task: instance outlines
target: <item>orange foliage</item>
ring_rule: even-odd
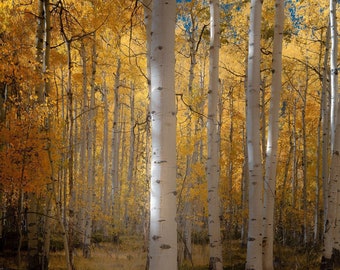
[[[50,171],[50,164],[47,151],[48,135],[42,127],[42,118],[39,114],[39,108],[35,108],[27,111],[23,110],[19,114],[12,109],[8,116],[8,121],[6,125],[2,125],[0,131],[2,135],[0,141],[0,183],[3,190],[7,193],[16,193],[20,190],[26,192],[33,191],[37,193],[41,192],[45,185],[49,181]]]

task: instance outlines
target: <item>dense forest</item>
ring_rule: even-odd
[[[0,0],[0,269],[104,269],[146,269],[153,270],[208,269],[214,270],[231,269],[261,270],[286,269],[340,269],[340,129],[340,107],[338,103],[338,35],[337,17],[338,1],[272,0],[202,0]]]

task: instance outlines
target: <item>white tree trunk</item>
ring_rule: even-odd
[[[176,0],[161,0],[154,2],[152,11],[151,66],[151,121],[152,127],[151,131],[152,145],[150,196],[150,231],[149,254],[149,270],[177,270],[177,234],[176,211],[176,123],[175,88],[175,57],[174,53],[176,4]]]
[[[135,132],[135,118],[134,114],[135,102],[134,96],[135,88],[133,84],[131,84],[130,103],[130,129],[129,148],[128,163],[127,182],[128,188],[126,196],[124,200],[124,222],[125,228],[128,228],[130,216],[129,218],[129,205],[128,203],[130,199],[132,190],[132,186],[136,183],[134,182],[135,174],[135,143],[136,139]]]
[[[108,198],[109,198],[108,194],[109,186],[109,127],[108,122],[109,124],[109,120],[108,113],[109,115],[108,96],[108,89],[106,85],[106,76],[104,72],[103,74],[103,92],[104,114],[104,120],[103,143],[103,176],[104,180],[103,187],[103,195],[102,210],[105,217],[105,218],[102,224],[103,226],[103,233],[105,238],[109,237],[108,236],[108,226],[107,221],[106,221],[109,215],[109,202]]]
[[[220,213],[219,186],[220,168],[219,164],[220,154],[219,155],[220,148],[219,127],[218,118],[219,84],[219,49],[220,45],[219,4],[218,0],[212,0],[210,3],[210,49],[209,80],[208,105],[207,133],[208,137],[207,177],[208,187],[208,212],[209,250],[209,269],[216,270],[223,270],[222,249],[220,227]]]
[[[88,161],[86,154],[86,150],[88,138],[88,113],[89,111],[87,87],[87,58],[85,46],[84,42],[82,39],[80,53],[82,61],[82,101],[81,118],[79,150],[79,176],[85,176],[87,171]],[[84,234],[85,228],[85,207],[80,207],[77,219],[77,225],[82,234]],[[86,177],[81,177],[81,180],[79,184],[79,189],[78,193],[79,193],[78,197],[82,204],[85,202]]]
[[[322,87],[321,105],[322,117],[322,157],[328,157],[326,158],[322,158],[322,180],[323,198],[324,218],[323,231],[325,231],[325,221],[327,216],[328,208],[328,189],[329,155],[329,149],[330,131],[329,133],[330,123],[329,119],[330,117],[330,106],[329,101],[328,82],[327,78],[328,70],[327,65],[328,67],[329,49],[330,29],[328,26],[326,36],[325,53],[323,66]]]
[[[335,132],[335,139],[336,139],[334,143],[332,156],[331,163],[329,184],[328,197],[328,209],[327,213],[325,231],[324,238],[324,242],[323,259],[327,262],[331,261],[332,257],[334,242],[335,238],[335,231],[337,228],[336,222],[337,202],[339,190],[338,184],[340,181],[340,124],[339,117],[337,121]],[[338,113],[340,113],[339,108],[338,109]],[[321,269],[326,269],[325,267]]]
[[[338,93],[338,71],[337,67],[338,45],[337,19],[336,10],[336,6],[337,0],[330,0],[330,28],[331,42],[330,65],[330,77],[331,99],[331,114],[330,118],[331,134],[331,151],[333,151],[333,146],[335,142],[335,127],[337,120]]]
[[[86,259],[87,258],[91,257],[91,249],[90,249],[92,233],[92,225],[93,223],[92,218],[94,190],[95,180],[95,128],[96,130],[95,121],[95,87],[96,65],[97,60],[96,43],[96,38],[94,33],[93,39],[92,56],[92,66],[91,87],[90,106],[90,110],[88,116],[88,123],[89,123],[87,151],[88,151],[88,163],[87,178],[86,201],[85,224],[83,255]]]
[[[282,87],[282,45],[283,35],[284,13],[284,0],[275,0],[275,16],[274,39],[273,49],[272,72],[272,77],[271,100],[269,112],[269,118],[267,142],[265,170],[264,195],[264,222],[263,226],[264,230],[263,235],[263,270],[270,270],[274,269],[273,262],[274,223],[274,209],[275,203],[276,181],[277,155],[279,132],[279,120],[280,98]]]
[[[112,166],[111,170],[112,184],[111,200],[112,204],[112,213],[115,220],[119,220],[118,212],[119,212],[118,206],[119,202],[119,197],[120,182],[118,169],[119,167],[119,159],[120,137],[120,125],[119,121],[120,117],[120,101],[119,97],[120,77],[120,73],[121,63],[119,58],[117,61],[117,67],[115,76],[114,81],[115,79],[114,88],[114,110],[112,134],[112,141],[111,152]],[[114,223],[117,225],[117,222]]]
[[[340,174],[340,131],[339,110],[338,102],[337,98],[338,84],[337,55],[338,50],[337,46],[338,42],[337,33],[336,10],[336,0],[330,0],[330,22],[331,44],[330,60],[331,72],[330,86],[331,90],[330,118],[331,138],[331,153],[332,151],[330,174],[329,180],[327,214],[325,223],[324,246],[321,269],[329,269],[328,267],[331,263],[337,227],[337,209],[339,192]]]
[[[249,161],[249,224],[248,231],[247,254],[246,269],[257,270],[262,270],[262,210],[263,204],[262,200],[263,178],[260,142],[260,109],[259,104],[260,82],[260,60],[261,54],[260,50],[261,28],[261,24],[262,0],[251,0],[249,40],[248,58],[247,89],[247,113],[246,117],[247,131],[248,163]]]

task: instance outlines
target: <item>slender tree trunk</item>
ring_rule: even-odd
[[[124,201],[124,209],[125,207],[124,219],[125,227],[128,228],[129,222],[129,209],[130,205],[128,203],[129,199],[130,200],[132,189],[132,187],[134,183],[134,179],[135,157],[135,127],[134,106],[135,105],[134,96],[135,88],[133,84],[131,84],[130,103],[130,135],[129,146],[128,167],[127,182],[128,188],[125,200]]]
[[[336,223],[337,205],[338,196],[340,191],[338,186],[340,181],[340,144],[340,117],[338,117],[335,132],[335,139],[331,161],[330,176],[329,182],[328,199],[328,208],[326,220],[326,225],[324,237],[324,247],[322,260],[320,269],[333,269],[332,264],[333,266],[333,250],[335,238],[336,231],[337,227]],[[338,114],[339,112],[340,105],[338,108]]]
[[[92,222],[93,200],[94,196],[95,176],[95,128],[95,86],[96,66],[97,62],[96,41],[96,37],[94,33],[93,37],[92,56],[92,64],[91,87],[90,108],[88,120],[89,125],[88,136],[88,146],[87,150],[88,154],[88,163],[87,179],[86,202],[85,225],[84,241],[83,250],[83,257],[87,258],[91,257],[91,251],[90,247],[91,243],[93,220]]]
[[[115,220],[114,224],[117,225],[119,220],[119,207],[118,209],[119,201],[119,193],[120,187],[119,170],[118,172],[119,164],[119,160],[120,138],[120,125],[119,121],[120,117],[120,101],[119,97],[120,79],[120,73],[121,63],[119,58],[117,62],[117,67],[115,75],[114,90],[114,115],[112,133],[112,145],[111,149],[112,153],[111,154],[112,166],[111,170],[112,184],[111,203],[112,201],[112,213]],[[118,235],[115,236],[118,237]]]
[[[70,259],[69,255],[70,253],[69,249],[68,236],[64,223],[62,215],[62,204],[61,197],[58,198],[57,192],[58,194],[57,188],[55,184],[56,181],[54,181],[55,177],[55,170],[51,149],[51,144],[48,144],[47,150],[48,154],[51,171],[52,182],[51,186],[52,190],[52,195],[56,205],[56,213],[57,219],[61,228],[64,247],[64,251],[66,259],[67,264],[67,270],[72,270]]]
[[[28,269],[30,270],[41,269],[41,263],[39,255],[39,242],[38,219],[38,200],[36,194],[32,193],[28,193],[28,200],[30,207],[28,210],[27,218],[28,230]]]
[[[322,170],[322,183],[323,197],[322,195],[323,201],[323,233],[325,230],[326,225],[325,223],[327,215],[328,209],[328,187],[329,167],[330,145],[330,129],[329,131],[330,125],[330,97],[328,89],[329,86],[327,78],[328,78],[328,62],[329,52],[330,30],[329,25],[327,29],[326,39],[324,60],[323,65],[322,88],[321,103],[322,125]]]
[[[299,163],[298,153],[299,147],[298,134],[296,129],[297,117],[298,110],[297,109],[297,98],[295,98],[293,102],[293,107],[292,134],[292,157],[291,172],[292,170],[291,183],[292,192],[291,199],[291,209],[294,209],[299,206],[297,204],[298,198],[298,188],[299,184],[298,179],[298,161]],[[293,241],[297,243],[297,230],[299,229],[294,226],[295,222],[296,216],[293,212],[292,214],[289,218],[289,224],[291,227],[292,235],[290,236]]]
[[[335,142],[335,132],[337,117],[338,95],[338,68],[337,64],[338,50],[338,42],[337,19],[337,13],[336,15],[337,1],[335,0],[330,0],[330,36],[331,42],[330,65],[330,83],[331,95],[330,114],[331,142],[331,151],[333,151],[333,146]]]
[[[285,163],[284,176],[283,183],[281,188],[282,192],[279,209],[279,216],[278,221],[279,233],[282,239],[282,245],[286,245],[286,225],[283,220],[283,215],[285,211],[287,198],[286,199],[287,191],[287,182],[289,175],[289,171],[293,150],[292,146],[289,151],[288,156]],[[293,145],[292,144],[292,136],[290,136],[289,146]],[[290,121],[288,120],[289,121],[289,125],[290,125]]]
[[[306,112],[307,100],[308,82],[309,78],[308,69],[308,61],[307,59],[306,68],[306,77],[304,93],[303,92],[302,101],[303,103],[301,112],[302,126],[302,144],[303,148],[302,153],[303,177],[303,243],[305,246],[307,245],[309,230],[307,222],[307,209],[308,211],[307,202],[307,189],[308,185],[307,180],[307,169],[308,165],[307,160],[307,146],[306,125]]]
[[[269,118],[267,142],[266,152],[265,171],[264,194],[264,214],[263,225],[264,229],[263,234],[263,270],[274,270],[273,260],[274,261],[273,255],[274,233],[274,218],[276,186],[277,153],[279,133],[279,121],[280,99],[282,88],[282,45],[283,35],[284,13],[284,0],[275,0],[275,17],[274,38],[272,67],[272,79],[271,100],[269,112]]]
[[[331,105],[330,103],[330,122],[331,136],[330,140],[332,156],[331,157],[331,162],[329,182],[327,206],[327,214],[325,222],[324,245],[323,255],[320,269],[333,269],[333,249],[335,246],[335,241],[339,240],[334,238],[338,229],[337,222],[337,213],[340,180],[339,178],[340,174],[340,132],[339,109],[337,96],[338,90],[338,71],[337,66],[338,48],[338,44],[336,10],[336,6],[337,2],[334,0],[330,0],[330,30],[331,40],[330,63],[331,68],[330,73]]]
[[[247,92],[247,113],[246,117],[247,125],[247,141],[248,151],[249,173],[249,219],[246,270],[259,270],[263,268],[262,259],[262,215],[263,203],[262,199],[263,179],[261,154],[260,139],[260,110],[259,105],[260,83],[260,68],[261,54],[260,50],[261,26],[262,0],[251,0],[249,41],[248,70],[247,81],[248,79]]]
[[[313,238],[314,244],[318,245],[320,238],[319,239],[320,234],[319,232],[320,230],[320,193],[321,195],[320,188],[320,183],[321,165],[320,167],[321,161],[321,122],[322,114],[321,116],[321,111],[320,109],[320,114],[317,131],[317,140],[316,161],[315,182],[315,197],[314,218],[314,223]]]
[[[181,236],[179,244],[178,264],[181,265],[183,260],[188,261],[193,265],[192,256],[192,236],[191,238],[192,230],[192,201],[188,199],[183,200],[182,196],[182,192],[179,193],[179,205],[183,204],[183,208],[179,214],[180,225],[179,232]],[[189,198],[192,187],[193,174],[192,165],[197,162],[198,150],[198,143],[191,140],[196,137],[198,128],[197,127],[198,123],[195,123],[194,138],[192,134],[192,119],[193,121],[192,112],[192,107],[187,107],[187,122],[188,124],[186,129],[187,145],[190,146],[194,143],[193,152],[186,155],[186,165],[185,174],[181,190],[185,190],[185,198]],[[199,46],[199,41],[196,41],[195,37],[197,36],[197,26],[195,20],[191,17],[191,29],[188,34],[189,38],[190,58],[190,62],[187,93],[188,97],[192,97],[195,93],[194,90],[195,68],[197,64],[196,56]],[[199,110],[203,110],[200,105]]]
[[[42,82],[43,69],[44,49],[44,44],[45,22],[45,17],[44,4],[45,0],[38,0],[38,12],[37,21],[36,42],[36,69],[39,74],[39,79],[41,80],[37,85],[35,91],[35,95],[36,93],[38,103],[41,104],[44,102],[44,90]]]
[[[108,89],[106,85],[106,76],[104,72],[103,77],[103,91],[104,113],[104,120],[103,143],[103,176],[104,180],[103,189],[103,199],[102,210],[104,215],[103,228],[103,233],[105,238],[109,237],[108,236],[108,224],[106,221],[109,217],[109,198],[108,194],[109,188],[109,127],[108,123],[109,120],[108,115],[109,117],[108,95]]]
[[[220,167],[219,163],[220,157],[220,145],[218,117],[219,85],[219,51],[220,45],[219,4],[218,0],[212,0],[210,3],[210,49],[209,81],[208,102],[208,114],[207,127],[208,145],[207,170],[208,192],[208,214],[209,248],[210,255],[209,264],[209,269],[214,270],[223,270],[222,247],[220,229],[220,210],[219,187]]]
[[[330,18],[331,44],[331,52],[330,56],[331,74],[330,79],[331,83],[330,85],[332,94],[334,91],[334,96],[332,96],[335,100],[334,102],[336,107],[339,106],[338,83],[338,40],[337,17],[337,5],[338,1],[333,1],[330,4]],[[337,197],[337,204],[335,230],[333,249],[334,267],[336,268],[340,267],[340,228],[339,224],[340,218],[340,193],[338,190]],[[339,110],[336,109],[336,113],[334,117],[335,118],[334,122],[337,123],[337,118],[340,117]],[[337,182],[337,187],[339,191],[340,188],[340,182]],[[331,140],[331,145],[336,142]],[[335,127],[336,130],[339,127]],[[334,140],[338,140],[335,137]]]
[[[176,211],[176,117],[175,94],[175,32],[176,0],[167,1],[161,0],[153,3],[152,13],[151,66],[151,93],[150,97],[151,101],[151,117],[152,129],[151,128],[152,148],[150,194],[150,231],[149,254],[149,270],[177,270],[177,234]]]
[[[234,137],[234,121],[231,120],[230,123],[228,141],[229,145],[228,154],[228,162],[229,162],[227,170],[228,188],[227,192],[228,200],[228,205],[227,210],[229,214],[228,217],[229,230],[226,230],[231,234],[233,233],[234,219],[234,209],[235,205],[234,204],[233,189],[234,183],[233,179],[234,169],[234,163],[233,159],[234,155],[233,143]],[[231,88],[229,92],[229,115],[230,119],[233,119],[235,114],[233,92],[233,88]],[[220,121],[222,124],[222,115],[220,115]],[[233,235],[230,235],[228,238],[232,239]]]
[[[67,100],[66,125],[67,129],[68,143],[67,162],[68,166],[67,170],[68,174],[68,181],[64,182],[69,184],[68,185],[69,196],[68,201],[68,208],[66,204],[67,196],[66,198],[67,191],[66,187],[64,190],[65,202],[64,206],[66,210],[65,213],[68,218],[68,222],[64,223],[66,224],[69,248],[69,254],[67,263],[69,268],[73,270],[74,266],[73,258],[75,235],[75,222],[74,218],[75,212],[75,201],[74,178],[74,153],[73,136],[74,130],[73,103],[72,80],[72,69],[71,46],[71,41],[64,36],[65,40],[67,55],[68,70],[67,81],[67,86],[66,90]],[[66,219],[66,215],[64,218]]]
[[[82,206],[85,202],[86,182],[86,178],[85,176],[88,169],[88,161],[86,148],[87,148],[89,128],[88,119],[89,110],[88,91],[87,86],[88,82],[87,67],[87,57],[85,45],[83,40],[81,40],[81,45],[80,52],[82,67],[82,101],[80,125],[79,158],[79,175],[82,176],[79,183],[78,188],[78,199]],[[83,236],[85,233],[85,207],[79,207],[77,226]]]
[[[242,220],[241,241],[241,245],[245,247],[246,245],[247,247],[248,231],[248,222],[246,214],[248,211],[248,202],[249,178],[249,171],[248,164],[249,166],[248,155],[248,148],[247,148],[245,132],[243,131],[244,158],[242,170],[242,199],[241,197],[242,203],[242,210],[243,216]]]

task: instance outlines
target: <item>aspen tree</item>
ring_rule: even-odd
[[[150,196],[150,217],[149,270],[177,270],[177,234],[176,211],[176,117],[175,94],[175,54],[174,56],[175,37],[176,0],[160,0],[153,3],[152,14],[151,41],[151,59],[150,63],[151,71],[151,89],[150,100],[151,130],[152,146]]]
[[[260,82],[260,62],[261,53],[260,49],[261,29],[261,24],[262,0],[251,0],[250,19],[248,61],[247,84],[247,110],[246,115],[247,137],[248,156],[249,168],[249,223],[248,232],[247,253],[246,270],[261,270],[263,266],[262,263],[262,213],[263,205],[262,198],[263,178],[261,154],[260,141],[260,109],[259,104]]]
[[[64,10],[61,6],[60,15],[60,29],[62,37],[65,43],[65,46],[67,58],[67,71],[66,94],[66,113],[65,121],[68,144],[67,147],[67,173],[65,169],[64,194],[64,224],[67,235],[67,242],[69,254],[66,254],[66,261],[68,270],[73,269],[75,268],[73,258],[74,253],[75,229],[75,206],[76,192],[74,188],[74,147],[73,143],[74,133],[74,114],[73,107],[74,101],[72,85],[72,69],[73,69],[71,45],[74,39],[68,37],[68,35],[66,34],[62,17]],[[68,199],[66,195],[67,189],[68,184],[69,198]],[[68,216],[68,219],[65,217]]]
[[[337,118],[338,94],[338,69],[337,65],[338,45],[337,17],[336,11],[337,1],[335,0],[330,0],[330,36],[331,42],[330,65],[330,86],[331,92],[330,117],[331,139],[330,137],[331,143],[331,150],[333,150],[333,145],[335,141],[335,131]]]
[[[96,132],[95,131],[96,127],[95,120],[95,80],[97,64],[96,38],[95,32],[93,36],[92,55],[92,73],[91,80],[90,109],[88,119],[89,124],[87,149],[88,153],[88,163],[87,178],[86,201],[85,226],[84,238],[83,247],[83,257],[87,258],[91,257],[90,248],[92,233],[92,214],[94,193],[95,179],[95,141],[96,137],[95,136]]]
[[[89,109],[88,94],[87,83],[88,85],[87,64],[87,55],[84,40],[81,40],[80,54],[81,58],[82,66],[82,103],[80,125],[80,133],[79,152],[79,175],[83,176],[85,177],[81,177],[81,180],[78,191],[79,195],[78,198],[82,201],[80,202],[85,202],[86,180],[86,174],[88,163],[87,152],[86,150],[88,142],[88,134],[89,136],[88,127],[88,115]],[[85,207],[80,207],[78,215],[77,226],[83,234],[85,230]]]
[[[331,93],[330,116],[330,122],[331,136],[330,140],[331,148],[331,160],[329,182],[327,206],[327,215],[325,221],[324,246],[322,260],[320,269],[333,269],[333,254],[337,227],[337,210],[339,197],[340,171],[340,124],[339,109],[337,97],[338,85],[337,55],[338,51],[337,44],[338,44],[336,15],[336,0],[330,0],[330,31],[331,39],[330,62],[330,85]]]
[[[118,172],[119,164],[119,160],[120,138],[120,125],[119,121],[121,112],[120,109],[120,105],[119,90],[120,86],[121,66],[121,61],[119,57],[117,60],[117,66],[114,78],[114,105],[112,133],[111,158],[112,166],[111,168],[112,190],[111,194],[112,212],[114,218],[119,219],[119,195],[120,187],[119,170]]]
[[[193,170],[193,164],[197,163],[198,157],[198,142],[193,140],[197,135],[199,128],[202,122],[196,121],[193,128],[193,122],[192,107],[188,105],[186,109],[187,119],[187,124],[184,136],[187,137],[186,147],[191,148],[192,144],[194,149],[186,154],[185,171],[185,176],[184,174],[181,190],[178,197],[178,212],[180,224],[179,225],[179,232],[180,236],[178,261],[180,265],[184,259],[184,261],[190,261],[193,265],[192,256],[192,216],[193,208],[191,199],[188,199],[194,186],[192,181],[195,174],[195,170]],[[195,70],[198,62],[197,60],[197,56],[202,36],[198,34],[199,26],[197,16],[202,7],[198,4],[193,2],[183,3],[182,12],[190,19],[190,29],[184,29],[185,33],[185,36],[188,40],[190,65],[189,70],[188,83],[186,95],[190,100],[197,93],[195,89]],[[197,107],[199,111],[203,111],[203,102]],[[204,31],[206,26],[204,25],[201,31]],[[194,127],[194,134],[192,131]]]
[[[327,217],[328,207],[328,192],[329,185],[328,187],[329,157],[329,146],[330,134],[329,130],[330,126],[330,113],[329,95],[328,86],[329,86],[327,78],[328,70],[327,65],[328,67],[328,63],[330,44],[330,28],[328,24],[326,36],[325,53],[323,61],[322,83],[321,104],[322,133],[322,163],[321,167],[322,173],[322,192],[324,216],[323,231],[325,231],[325,217]]]
[[[108,219],[109,213],[109,198],[108,194],[109,188],[109,124],[109,114],[108,93],[108,89],[106,83],[106,75],[103,71],[103,76],[102,80],[103,80],[102,92],[104,107],[104,125],[102,149],[103,155],[103,179],[104,177],[103,186],[103,194],[102,211],[104,215],[104,220]],[[108,236],[108,225],[106,221],[103,221],[102,225],[103,227],[103,234],[106,239]]]
[[[283,34],[284,12],[284,0],[275,0],[275,15],[274,38],[273,50],[272,69],[272,78],[271,99],[269,113],[269,118],[267,142],[266,154],[265,171],[264,194],[264,222],[263,245],[263,270],[270,270],[274,269],[273,262],[274,224],[274,213],[276,186],[277,151],[279,132],[279,122],[280,98],[282,87],[282,46]]]
[[[41,80],[36,86],[35,93],[37,96],[37,101],[39,105],[46,104],[45,96],[49,90],[49,84],[46,75],[49,66],[50,40],[51,36],[50,31],[50,19],[49,0],[38,0],[38,9],[36,39],[36,67],[40,80],[45,76],[43,83]],[[44,243],[40,243],[39,232],[39,219],[37,214],[39,209],[38,206],[38,200],[37,195],[33,192],[29,192],[28,195],[30,208],[29,208],[27,217],[28,229],[28,269],[34,269],[39,268],[44,270],[48,268],[49,239],[50,233],[49,223],[50,223],[49,219],[45,217],[43,220],[42,228]],[[51,196],[50,192],[46,192],[46,204],[45,212],[49,213],[51,209],[50,200]],[[45,118],[44,120],[45,128],[49,128]]]
[[[208,193],[208,214],[209,248],[209,269],[216,270],[223,270],[222,247],[220,229],[220,215],[219,184],[220,171],[219,158],[220,145],[218,116],[219,86],[219,55],[220,43],[219,0],[212,0],[210,3],[210,33],[209,78],[208,101],[208,115],[207,126],[208,144],[207,171]]]

